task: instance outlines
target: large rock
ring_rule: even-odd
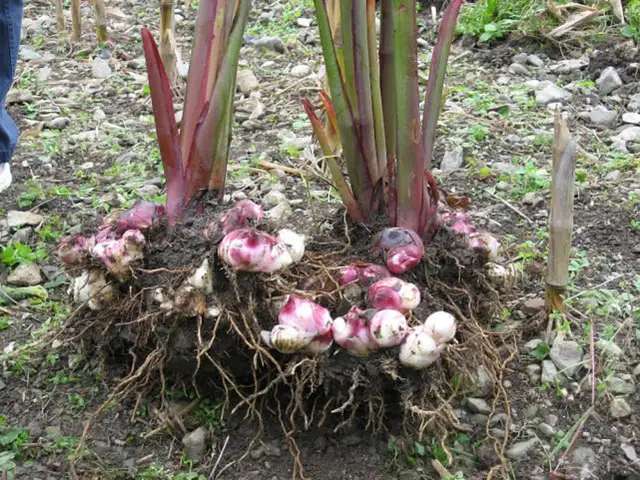
[[[541,87],[535,94],[536,102],[541,105],[546,105],[553,102],[561,102],[571,97],[571,93],[564,89],[550,82],[542,82]]]
[[[623,85],[623,83],[618,73],[614,67],[608,67],[604,69],[600,76],[596,81],[600,95],[607,95]]]
[[[43,281],[40,269],[35,263],[24,263],[19,265],[11,272],[7,278],[7,282],[12,285],[19,286],[30,286],[39,285]]]
[[[554,363],[550,360],[544,360],[542,363],[542,373],[540,378],[542,383],[555,383],[558,378],[558,371]]]
[[[109,77],[111,75],[112,71],[108,61],[97,56],[92,63],[92,73],[95,78],[102,79]]]
[[[589,113],[589,117],[591,122],[596,125],[601,126],[608,127],[612,125],[615,121],[617,117],[617,112],[608,109],[602,105],[598,105]]]
[[[572,376],[578,371],[582,364],[583,356],[583,351],[581,346],[575,341],[566,340],[559,335],[558,335],[554,341],[550,353],[550,357],[553,362],[560,372],[568,376]]]
[[[7,224],[10,229],[20,228],[20,227],[28,225],[29,226],[36,226],[40,224],[44,221],[44,217],[38,214],[32,212],[26,211],[22,211],[10,210],[7,215]]]
[[[640,125],[640,113],[631,112],[627,112],[622,115],[622,120],[624,123],[636,125]]]
[[[619,134],[611,138],[613,147],[617,149],[622,151],[627,152],[627,143],[632,142],[640,141],[640,126],[629,126],[622,130]]]

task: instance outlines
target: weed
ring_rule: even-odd
[[[489,128],[482,124],[475,124],[470,126],[468,130],[469,135],[472,140],[476,142],[480,142],[486,140],[489,134]]]
[[[41,184],[34,180],[28,180],[25,185],[26,189],[18,196],[17,203],[20,208],[24,209],[32,207],[36,202],[39,202],[45,199],[45,192]]]
[[[545,342],[540,342],[530,353],[531,356],[535,358],[539,361],[541,361],[548,357],[550,350],[550,346]]]
[[[2,331],[6,330],[11,326],[12,322],[10,317],[5,315],[1,316],[0,317],[0,331]]]
[[[633,39],[636,43],[640,43],[640,0],[630,0],[625,7],[625,14],[627,23],[622,30],[622,34],[627,37]]]
[[[294,37],[298,30],[296,24],[296,20],[307,10],[313,10],[313,0],[289,0],[282,3],[282,12],[266,22],[257,22],[253,25],[247,26],[247,33],[252,36],[276,36],[282,38],[285,42]]]
[[[216,403],[208,399],[201,402],[194,410],[193,415],[196,422],[200,425],[207,427],[212,430],[216,429],[222,426],[222,409],[223,407],[222,403]]]
[[[39,247],[34,251],[27,245],[17,242],[10,242],[6,247],[1,247],[0,254],[0,262],[11,267],[20,264],[37,262],[47,258],[47,252],[44,248]]]
[[[77,393],[70,393],[68,396],[68,400],[71,405],[71,408],[76,411],[79,411],[84,410],[85,406],[86,408],[86,403],[87,403],[83,396]]]

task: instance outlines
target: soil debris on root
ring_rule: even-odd
[[[361,359],[337,348],[313,357],[302,354],[284,355],[267,347],[259,334],[277,323],[277,308],[289,293],[309,298],[329,309],[335,316],[345,313],[353,299],[348,299],[336,280],[339,268],[353,260],[379,262],[369,247],[371,235],[364,227],[348,225],[338,219],[332,238],[313,238],[304,260],[287,270],[273,274],[233,272],[217,260],[215,244],[203,237],[203,229],[219,212],[198,216],[174,233],[161,228],[150,231],[143,264],[135,268],[131,279],[118,284],[117,300],[99,311],[83,310],[70,327],[73,342],[80,338],[87,349],[101,352],[110,364],[127,364],[128,372],[113,388],[108,399],[93,417],[94,421],[106,406],[129,398],[139,402],[153,392],[160,392],[163,406],[168,383],[188,383],[200,397],[223,397],[224,417],[247,416],[258,422],[256,441],[261,433],[264,413],[276,412],[294,460],[294,477],[304,477],[304,461],[295,443],[296,434],[316,428],[328,428],[335,433],[352,428],[411,435],[421,439],[426,435],[446,438],[452,430],[465,431],[452,405],[472,389],[478,366],[484,366],[495,387],[493,409],[509,412],[508,399],[500,381],[506,364],[516,355],[515,340],[511,334],[492,331],[493,318],[500,309],[500,296],[485,276],[483,268],[487,259],[470,250],[444,230],[435,236],[421,265],[401,277],[419,286],[423,300],[410,317],[409,324],[420,324],[432,311],[445,310],[454,314],[459,325],[455,343],[450,344],[439,362],[420,372],[401,366],[397,359],[398,348],[386,349]],[[154,290],[175,291],[206,258],[213,271],[213,292],[201,301],[208,314],[193,315],[164,310],[151,300]],[[501,460],[509,437],[495,440],[495,450]],[[86,425],[84,439],[91,426],[91,421]]]

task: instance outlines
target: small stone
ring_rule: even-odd
[[[527,374],[531,383],[533,384],[537,384],[540,380],[541,378],[540,373],[541,369],[540,365],[534,364],[529,364],[526,368]]]
[[[640,464],[640,459],[635,449],[631,444],[627,443],[622,443],[621,448],[629,461],[635,464]]]
[[[577,342],[573,341],[565,340],[562,336],[558,335],[554,341],[550,351],[550,357],[560,372],[568,376],[572,376],[578,371],[582,364],[583,352],[582,348]]]
[[[108,61],[99,57],[95,57],[92,63],[92,73],[95,78],[102,79],[109,77],[111,75],[112,71]]]
[[[627,112],[622,115],[622,120],[624,123],[636,125],[640,125],[640,113],[631,112]]]
[[[19,55],[22,60],[28,61],[32,61],[39,60],[42,58],[41,54],[40,54],[31,48],[26,45],[22,45],[19,51]]]
[[[637,377],[640,377],[640,364],[636,365],[636,366],[633,371],[633,375]]]
[[[93,120],[98,123],[102,122],[103,121],[107,118],[105,112],[100,108],[96,108],[93,113]]]
[[[578,474],[576,477],[577,480],[590,480],[598,478],[596,474],[596,466],[597,460],[596,453],[591,448],[582,446],[575,448],[571,456],[571,466]]]
[[[302,28],[306,28],[310,27],[312,23],[312,19],[310,18],[304,17],[300,17],[296,19],[296,24]]]
[[[554,363],[550,360],[543,360],[542,365],[541,383],[554,383],[558,378],[558,372],[556,367]]]
[[[293,77],[298,78],[303,78],[311,74],[311,69],[308,65],[300,64],[291,68],[290,73]]]
[[[515,443],[507,449],[505,453],[507,457],[513,460],[519,459],[525,456],[538,442],[538,438],[532,438],[532,439],[525,441]]]
[[[627,402],[624,398],[616,397],[611,401],[610,406],[610,413],[611,417],[616,418],[623,418],[629,416],[631,413],[631,408]]]
[[[272,443],[266,443],[264,446],[264,452],[266,456],[275,457],[279,457],[283,454],[282,453],[281,449],[276,445]]]
[[[529,64],[535,67],[539,68],[543,67],[545,63],[539,56],[534,54],[527,55],[526,62]]]
[[[525,410],[525,416],[527,419],[531,419],[535,418],[538,414],[539,410],[539,406],[535,404],[530,404]]]
[[[194,461],[199,462],[204,456],[206,448],[206,440],[208,432],[205,427],[200,427],[195,430],[186,434],[183,438],[182,442],[185,448],[185,452],[190,459]]]
[[[590,61],[587,55],[577,59],[569,59],[561,61],[551,66],[549,69],[552,72],[560,74],[565,74],[574,72],[579,70],[589,65]]]
[[[571,97],[571,93],[564,89],[550,82],[543,82],[544,87],[536,92],[535,96],[536,102],[540,105],[545,105],[549,104],[553,102],[560,102],[566,100]]]
[[[599,126],[611,126],[615,121],[617,117],[617,112],[609,110],[602,105],[597,105],[589,114],[589,118],[592,123]]]
[[[48,81],[51,75],[52,71],[51,67],[47,65],[38,70],[37,77],[37,78],[39,82],[44,82]]]
[[[508,67],[508,71],[513,74],[525,76],[529,75],[529,71],[526,66],[520,63],[513,63]]]
[[[43,281],[40,268],[35,263],[21,263],[7,276],[7,283],[17,286],[30,286],[39,285]]]
[[[352,434],[345,436],[342,441],[343,444],[347,446],[354,446],[358,445],[363,442],[362,441],[362,437],[360,435],[356,434]]]
[[[522,64],[526,63],[528,56],[528,54],[524,52],[520,52],[512,57],[512,62]]]
[[[557,416],[553,414],[547,414],[549,415],[545,415],[544,419],[547,424],[553,427],[557,426],[558,422],[558,416]]]
[[[605,178],[606,181],[614,182],[619,180],[621,176],[621,172],[618,170],[613,170],[606,175]]]
[[[610,377],[607,382],[608,389],[611,393],[625,395],[630,395],[634,393],[636,389],[634,384],[619,377]]]
[[[11,238],[12,242],[18,242],[24,244],[28,244],[33,232],[33,228],[29,227],[24,227],[19,229],[15,232]]]
[[[44,221],[44,217],[38,214],[32,212],[26,211],[22,211],[10,210],[7,215],[7,226],[11,229],[18,228],[27,225],[32,226],[36,226],[40,224]]]
[[[531,207],[535,208],[542,205],[544,202],[544,198],[535,192],[527,192],[522,199],[522,203]]]
[[[244,94],[248,94],[255,90],[259,88],[259,81],[251,70],[247,69],[243,69],[238,71],[237,76],[237,81],[238,89]]]
[[[545,310],[546,306],[545,300],[540,297],[535,297],[525,301],[521,308],[522,312],[528,315],[534,315],[540,312]]]
[[[45,426],[44,432],[46,436],[47,437],[51,439],[56,439],[62,436],[62,432],[60,426],[56,425],[51,425],[46,427]]]
[[[292,210],[288,202],[283,202],[265,212],[265,216],[270,220],[275,223],[279,223],[287,219],[291,214]]]
[[[600,76],[596,81],[599,91],[600,95],[607,95],[623,85],[623,83],[617,71],[614,67],[608,67],[603,70]]]
[[[536,338],[527,342],[524,346],[528,351],[532,351],[536,349],[541,343],[545,343],[542,339]]]
[[[464,163],[464,152],[462,147],[456,147],[451,150],[446,151],[442,160],[440,167],[443,172],[449,172],[454,171],[462,167]]]
[[[491,377],[487,369],[483,366],[479,366],[476,370],[476,374],[475,378],[477,395],[478,394],[485,397],[491,394],[493,390],[494,385]]]
[[[161,191],[159,187],[155,185],[151,184],[145,184],[137,189],[138,196],[139,195],[145,197],[151,197],[159,195]]]
[[[623,151],[627,152],[627,142],[635,142],[640,140],[640,126],[632,126],[630,125],[622,130],[619,134],[611,138],[613,147],[617,149]]]
[[[635,112],[639,112],[640,110],[640,93],[638,93],[631,96],[628,104],[627,107],[630,111]]]
[[[483,414],[472,414],[470,418],[471,423],[478,426],[485,426],[490,418],[487,415]]]
[[[268,37],[263,37],[256,39],[253,43],[254,46],[260,48],[264,48],[273,50],[279,53],[284,53],[286,49],[283,41],[279,37],[275,37],[267,36]]]
[[[262,202],[261,202],[263,206],[268,208],[273,207],[279,204],[287,202],[287,198],[285,194],[278,190],[272,189],[266,194],[262,197]]]
[[[476,413],[487,414],[491,413],[491,409],[487,402],[483,399],[470,397],[466,399],[466,405],[468,409],[472,412]]]
[[[556,434],[555,430],[552,426],[547,424],[543,422],[538,425],[537,428],[540,433],[545,436],[551,438]]]
[[[50,121],[46,122],[45,126],[50,129],[61,130],[67,127],[71,122],[70,118],[66,117],[58,117],[56,118],[55,118]]]

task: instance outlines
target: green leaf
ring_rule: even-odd
[[[530,355],[540,361],[541,361],[548,357],[548,356],[550,352],[550,348],[548,344],[544,342],[542,342],[537,345],[535,349],[531,351]]]

